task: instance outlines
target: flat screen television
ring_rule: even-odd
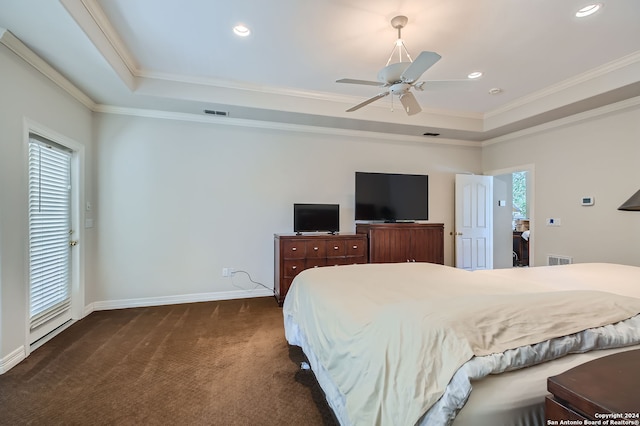
[[[355,172],[355,219],[363,221],[381,221],[388,222],[428,220],[428,175],[363,172]]]
[[[298,233],[309,232],[318,232],[337,233],[339,230],[339,204],[306,204],[296,203],[294,206],[294,232]]]

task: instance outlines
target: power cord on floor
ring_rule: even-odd
[[[269,290],[273,293],[275,294],[275,289],[268,286],[260,282],[253,280],[251,276],[247,271],[241,270],[233,270],[230,276],[232,285],[235,287],[247,292],[250,292],[256,289],[261,286]],[[256,284],[252,289],[246,289],[238,285],[234,282],[234,275],[237,273],[241,273],[245,274],[248,278],[250,282]]]

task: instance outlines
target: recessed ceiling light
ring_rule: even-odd
[[[489,94],[494,95],[496,95],[502,93],[502,89],[500,88],[492,88],[489,90]]]
[[[244,25],[240,24],[238,25],[237,25],[233,28],[233,32],[237,35],[243,37],[249,36],[251,32],[249,28]]]
[[[470,79],[475,79],[480,77],[484,74],[482,72],[476,71],[475,72],[471,72],[467,77]]]
[[[595,3],[586,6],[578,10],[575,14],[576,17],[580,18],[588,16],[596,12],[602,7],[602,3]]]

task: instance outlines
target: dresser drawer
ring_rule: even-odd
[[[362,263],[366,263],[366,242],[361,239],[350,239],[345,241],[344,240],[345,246],[345,255],[349,257],[361,257],[365,258]]]
[[[327,258],[342,257],[360,257],[365,256],[366,250],[366,243],[361,239],[344,239],[342,240],[331,241],[327,242],[326,252]]]
[[[584,417],[570,408],[571,407],[566,407],[557,401],[551,396],[547,396],[545,400],[545,413],[547,424],[552,424],[548,421],[575,420],[588,420]]]
[[[310,241],[306,241],[305,244],[306,259],[315,258],[326,258],[327,249],[326,251],[327,242],[324,240],[314,240]]]
[[[304,259],[306,256],[306,241],[302,240],[285,240],[281,242],[281,251],[283,259]]]
[[[300,272],[306,268],[306,264],[305,259],[288,259],[283,262],[283,278],[292,278],[296,276]]]
[[[326,255],[328,258],[339,257],[344,257],[346,254],[346,245],[344,240],[336,240],[327,242],[326,251]]]
[[[326,266],[327,264],[327,259],[324,257],[320,257],[316,258],[307,258],[305,261],[305,269],[308,269],[317,267]]]
[[[287,292],[294,279],[301,271],[312,268],[337,265],[345,265],[367,262],[367,236],[362,234],[328,234],[306,235],[293,235],[275,234],[274,239],[275,243],[274,294],[281,307]]]
[[[347,257],[343,256],[344,257],[327,258],[327,266],[351,265],[356,264],[363,264],[368,262],[365,256],[351,256]]]

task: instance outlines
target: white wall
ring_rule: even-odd
[[[27,199],[27,153],[24,137],[25,127],[24,120],[28,119],[86,146],[86,156],[91,156],[91,112],[0,43],[0,240],[0,368],[9,355],[24,350],[27,316],[26,301],[28,278],[28,253],[27,238],[28,222]],[[94,262],[91,252],[85,252],[85,260],[89,266]],[[88,242],[93,238],[93,233],[89,231],[84,234]],[[90,176],[85,183],[90,188],[91,182]],[[89,167],[88,176],[92,175]]]
[[[513,242],[512,213],[513,206],[512,175],[510,174],[499,175],[494,177],[494,205],[493,224],[494,254],[493,265],[495,269],[506,268],[513,267]],[[499,200],[505,200],[505,206],[498,206]]]
[[[515,167],[522,164],[533,164],[535,168],[534,197],[535,206],[533,235],[536,265],[544,265],[548,254],[571,256],[576,263],[591,262],[613,262],[640,266],[640,213],[617,211],[618,207],[640,188],[640,108],[632,102],[626,102],[627,108],[590,118],[581,121],[483,147],[483,170],[488,171]],[[595,196],[595,206],[581,207],[580,202],[582,196]],[[545,220],[552,217],[561,219],[561,227],[547,227]]]
[[[247,270],[254,279],[273,288],[273,233],[292,232],[292,211],[294,202],[339,203],[341,208],[341,232],[354,232],[354,171],[425,173],[430,177],[430,222],[443,222],[445,226],[445,262],[452,265],[453,249],[450,233],[453,225],[454,173],[480,172],[480,148],[400,142],[394,137],[384,140],[307,131],[283,130],[214,124],[219,118],[208,123],[101,114],[96,122],[98,200],[95,204],[96,224],[99,236],[97,249],[99,262],[96,286],[89,297],[100,305],[107,300],[126,305],[126,300],[217,293],[213,297],[238,296],[230,279],[221,277],[222,267]],[[252,288],[244,276],[236,275],[234,283]]]

